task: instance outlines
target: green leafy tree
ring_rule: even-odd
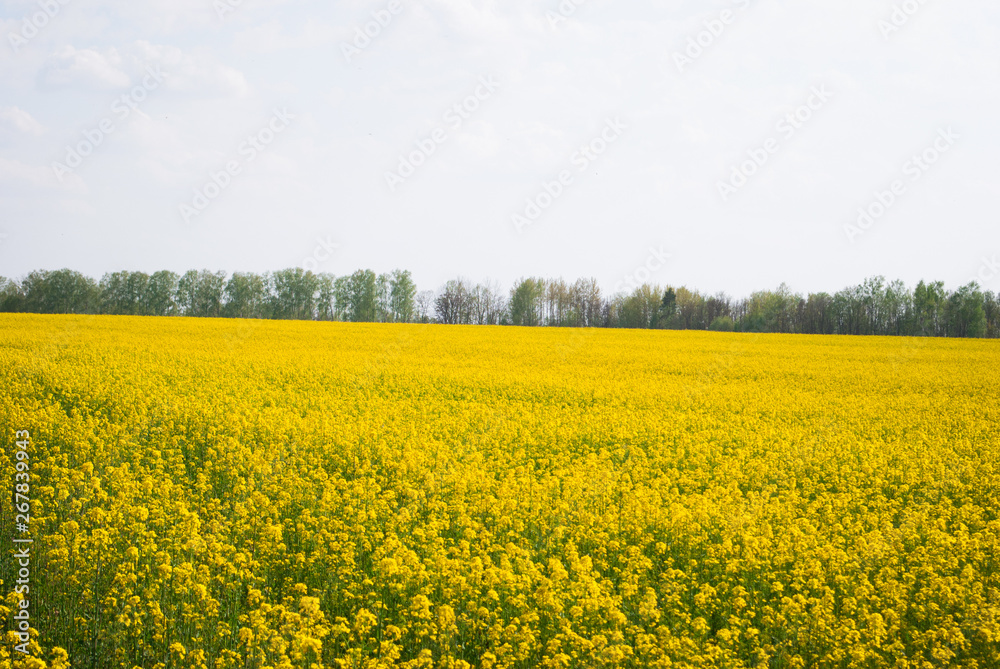
[[[300,268],[293,268],[276,272],[271,275],[271,297],[272,305],[271,314],[274,319],[311,320],[315,317],[316,297],[319,285],[316,275]]]
[[[637,329],[643,329],[650,328],[655,321],[654,317],[661,304],[660,292],[659,288],[648,284],[644,284],[634,289],[632,293],[625,298],[620,307],[619,314],[619,327]]]
[[[675,290],[671,287],[667,287],[664,292],[651,326],[655,328],[667,328],[672,329],[677,327],[677,298]]]
[[[835,327],[833,316],[833,297],[824,292],[809,295],[805,303],[802,316],[801,331],[808,334],[833,334]]]
[[[394,270],[389,278],[389,309],[392,322],[408,323],[415,320],[417,288],[410,271]]]
[[[786,284],[782,284],[776,291],[761,291],[753,293],[747,303],[746,314],[741,325],[741,330],[748,332],[762,332],[791,333],[797,331],[800,308],[801,296],[792,293]]]
[[[973,282],[952,293],[947,299],[947,335],[953,337],[965,337],[980,338],[985,336],[987,331],[987,321],[984,306],[984,297],[978,284]]]
[[[24,296],[20,285],[15,281],[4,277],[0,277],[0,312],[11,313],[16,313],[24,310]]]
[[[322,273],[317,276],[316,316],[318,320],[329,321],[336,320],[336,297],[335,288],[337,277],[328,273]]]
[[[193,317],[217,317],[221,316],[226,273],[222,272],[213,273],[207,270],[197,271],[191,270],[184,274],[178,282],[176,301],[183,315]]]
[[[921,336],[943,336],[946,332],[946,326],[945,315],[947,298],[943,282],[939,281],[928,284],[921,280],[914,291],[913,300],[915,334]]]
[[[173,316],[177,311],[176,297],[179,278],[176,273],[164,270],[157,272],[150,276],[142,299],[144,313],[156,316]]]
[[[1000,337],[1000,294],[995,294],[991,292],[984,293],[984,313],[987,323],[987,331],[986,336],[990,338],[996,338]]]
[[[726,315],[720,315],[713,319],[709,325],[708,329],[712,331],[723,332],[733,332],[735,327],[731,318]]]
[[[36,271],[29,273],[21,283],[22,291],[24,295],[24,310],[30,313],[57,314],[78,314],[97,313],[100,301],[100,291],[95,281],[73,270],[63,269],[54,271]]]
[[[150,315],[145,308],[145,297],[150,279],[149,275],[141,272],[134,272],[123,271],[105,274],[99,283],[100,295],[100,313],[115,315]]]
[[[542,304],[545,293],[545,284],[543,280],[532,278],[520,279],[511,291],[510,304],[510,315],[511,323],[516,326],[538,326],[542,324]]]
[[[352,279],[348,276],[343,276],[335,279],[333,286],[334,312],[335,320],[342,321],[347,321],[351,320],[352,310],[352,298],[351,289]]]
[[[677,311],[676,315],[679,320],[679,328],[701,330],[706,328],[709,322],[705,319],[705,298],[699,293],[682,286],[676,290],[676,301]]]
[[[224,289],[224,300],[223,315],[232,318],[264,318],[268,312],[268,285],[266,277],[253,273],[243,273],[237,272],[230,277]]]
[[[354,322],[375,322],[378,315],[378,283],[376,274],[370,270],[359,270],[349,277],[349,308],[350,320]]]

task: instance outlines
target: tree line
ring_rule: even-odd
[[[818,334],[1000,338],[1000,295],[982,289],[976,282],[949,291],[942,282],[919,282],[914,288],[878,276],[836,293],[795,294],[785,285],[737,299],[724,294],[706,295],[686,287],[640,285],[628,293],[605,294],[595,279],[581,279],[571,283],[560,279],[522,278],[508,291],[495,282],[475,283],[462,279],[449,281],[437,291],[419,291],[409,271],[398,270],[383,275],[364,269],[341,277],[294,268],[262,274],[191,271],[181,275],[165,270],[151,274],[124,271],[106,274],[98,281],[72,270],[34,271],[18,281],[0,277],[0,311],[52,314],[100,314],[313,320],[361,322],[627,328]]]

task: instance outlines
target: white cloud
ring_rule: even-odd
[[[56,87],[73,86],[87,89],[110,90],[126,87],[131,82],[130,77],[121,69],[122,59],[116,48],[109,48],[104,54],[92,49],[77,49],[71,45],[67,45],[50,56],[44,65],[40,74],[40,78],[43,84]]]
[[[0,107],[0,121],[15,128],[22,133],[37,136],[44,134],[44,128],[31,114],[15,106],[10,107]]]
[[[253,26],[235,34],[233,45],[236,50],[252,53],[270,53],[291,49],[306,49],[317,48],[337,42],[338,38],[342,37],[341,32],[328,25],[311,21],[296,33],[286,31],[285,26],[277,20],[272,20],[265,23]]]
[[[176,46],[162,45],[155,45],[147,41],[138,41],[128,50],[138,69],[155,64],[160,66],[166,75],[166,89],[175,91],[212,97],[244,97],[250,89],[242,71],[218,62],[211,56],[186,52]]]
[[[101,243],[141,219],[174,233],[177,203],[239,153],[238,146],[268,118],[274,105],[286,105],[303,119],[243,174],[217,210],[202,219],[221,238],[249,229],[274,232],[275,209],[287,234],[309,236],[311,222],[330,220],[331,201],[337,202],[334,226],[352,236],[352,265],[408,266],[429,289],[452,274],[481,271],[507,281],[522,273],[599,273],[666,233],[677,241],[678,277],[708,291],[764,288],[772,275],[803,288],[835,290],[858,278],[854,272],[890,273],[895,266],[873,255],[864,262],[833,249],[816,269],[790,261],[775,250],[793,225],[802,243],[823,250],[858,206],[944,123],[963,132],[963,144],[881,228],[920,274],[927,271],[918,246],[941,230],[940,207],[919,207],[922,202],[955,202],[947,220],[979,244],[1000,248],[996,229],[969,228],[989,216],[1000,96],[1000,9],[984,0],[971,0],[952,10],[929,4],[889,41],[876,28],[893,0],[807,3],[753,0],[682,74],[672,58],[725,7],[741,7],[743,0],[619,3],[583,2],[554,28],[545,14],[576,4],[557,0],[403,0],[404,8],[358,58],[346,64],[339,45],[388,6],[390,0],[340,0],[333,4],[246,0],[222,20],[210,0],[90,0],[74,3],[21,54],[0,47],[0,119],[5,161],[0,163],[0,188],[41,222],[57,220],[47,202],[68,202],[67,184],[53,184],[46,164],[105,117],[116,126],[82,176],[90,190],[78,199],[101,212],[100,219],[72,218],[87,231],[84,257],[102,272],[121,262]],[[513,239],[507,217],[545,179],[550,179],[611,115],[620,115],[632,125],[620,143],[541,222],[531,245]],[[836,97],[725,207],[714,189],[734,163],[775,132],[775,121],[800,104],[813,84],[827,84]],[[395,198],[381,177],[409,147],[442,123],[442,113],[471,92],[479,75],[495,75],[500,91],[458,131],[448,128],[448,142]],[[150,247],[145,265],[274,266],[273,248],[263,242],[255,259],[229,246],[196,246],[176,233],[176,248]],[[163,71],[166,81],[124,119],[110,109],[126,90],[141,83],[149,66]],[[469,222],[485,222],[446,250],[422,239]],[[552,251],[559,237],[577,238],[581,261],[569,264]],[[34,0],[14,0],[0,30],[14,29]],[[413,240],[390,257],[380,239],[387,234]],[[466,261],[487,245],[499,260]],[[25,255],[25,271],[40,263]]]
[[[457,137],[457,143],[461,146],[478,160],[483,161],[497,158],[505,142],[495,124],[484,122],[474,122],[467,125]]]
[[[64,177],[64,181],[60,183],[51,167],[46,165],[40,166],[29,165],[17,160],[7,159],[0,156],[0,183],[11,182],[17,182],[47,191],[58,190],[73,192],[79,194],[85,194],[87,190],[86,184],[74,173]]]

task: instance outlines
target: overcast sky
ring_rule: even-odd
[[[3,0],[0,14],[0,275],[19,277],[33,269],[74,268],[96,278],[112,270],[273,270],[296,266],[343,275],[359,269],[410,269],[422,290],[459,276],[509,285],[520,276],[595,277],[610,291],[626,276],[739,296],[786,282],[796,291],[833,291],[876,274],[905,280],[942,279],[954,288],[979,275],[987,288],[1000,290],[1000,272],[982,271],[999,254],[1000,5],[993,0],[769,0],[608,2],[600,0],[351,0],[332,2],[251,0]]]

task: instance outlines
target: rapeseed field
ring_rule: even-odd
[[[993,341],[217,320],[3,315],[0,319],[0,479],[3,489],[0,617],[6,624],[0,667],[207,669],[319,668],[813,667],[1000,668],[1000,350]],[[22,650],[19,623],[27,615],[30,639]],[[30,523],[16,517],[24,498],[30,499]]]

